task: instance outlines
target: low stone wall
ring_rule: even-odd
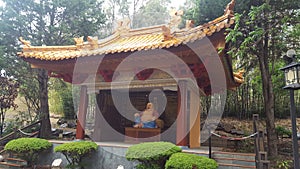
[[[125,157],[127,147],[121,147],[103,146],[99,146],[98,150],[93,154],[90,156],[85,158],[84,162],[86,166],[85,168],[90,169],[117,169],[119,165],[121,165],[125,167],[123,168],[129,169],[133,169],[134,167],[137,163],[133,162],[127,161]],[[51,165],[54,160],[60,158],[61,158],[63,162],[61,167],[65,167],[68,163],[66,158],[60,153],[58,153],[54,152],[54,147],[55,147],[63,143],[59,143],[55,142],[57,143],[53,143],[53,147],[51,151],[45,152],[39,156],[38,164],[41,165]]]

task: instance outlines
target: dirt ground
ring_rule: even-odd
[[[271,163],[271,167],[276,169],[285,168],[285,166],[288,168],[292,168],[293,164],[292,163],[293,159],[292,155],[293,151],[292,146],[292,139],[286,136],[284,137],[279,137],[278,150],[278,156],[270,158],[269,159]],[[233,118],[223,118],[220,123],[229,124],[233,126],[238,130],[242,130],[246,134],[254,133],[253,132],[253,123],[252,119],[248,120],[241,120]],[[244,142],[245,144],[235,149],[227,148],[223,149],[226,151],[230,151],[245,152],[254,153],[254,141],[250,141],[248,142]],[[292,129],[291,121],[288,117],[288,119],[276,119],[275,126],[281,126],[291,131]],[[259,121],[259,130],[264,131],[266,130],[266,127],[265,122],[263,119]],[[298,126],[297,127],[298,131],[300,131],[300,118],[298,118],[297,121]],[[267,145],[267,141],[265,137],[265,139],[264,144]],[[300,141],[298,141],[298,144],[300,144]]]

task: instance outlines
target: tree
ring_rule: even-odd
[[[282,51],[285,51],[290,43],[286,43],[286,30],[292,29],[296,28],[290,25],[295,25],[295,23],[299,23],[299,1],[295,0],[285,1],[275,0],[271,1],[265,0],[267,1],[260,1],[260,5],[256,6],[252,6],[250,12],[236,15],[236,23],[233,29],[231,29],[227,37],[227,42],[230,42],[234,45],[231,49],[230,54],[240,58],[242,63],[244,61],[251,62],[255,61],[258,63],[261,77],[264,106],[264,110],[266,117],[266,124],[268,144],[268,154],[271,156],[277,156],[277,139],[275,129],[275,117],[274,119],[275,106],[274,85],[272,79],[272,75],[277,71],[273,70],[276,68],[275,64],[282,54]],[[299,46],[299,40],[298,42],[298,48]]]
[[[39,96],[38,86],[37,75],[36,77],[37,71],[31,68],[27,63],[20,60],[16,57],[17,50],[21,50],[13,45],[15,43],[15,39],[11,38],[10,30],[3,24],[0,28],[1,33],[0,36],[0,67],[6,71],[6,73],[9,77],[12,76],[18,81],[19,85],[19,94],[21,101],[23,101],[27,107],[28,112],[30,121],[33,122],[36,118],[40,109],[39,100],[38,96]],[[1,16],[0,22],[4,23]]]
[[[169,18],[169,14],[167,8],[167,7],[170,3],[170,0],[153,0],[149,1],[137,11],[135,16],[134,17],[132,28],[138,28],[152,26],[154,25],[165,24]]]
[[[137,25],[134,23],[136,22],[135,18],[139,5],[143,3],[142,2],[145,0],[133,0],[132,4],[133,6],[133,11],[131,19],[132,20],[131,24],[133,25]]]
[[[194,20],[196,26],[197,25],[198,25],[206,23],[213,20],[218,17],[222,15],[226,6],[231,0],[213,0],[215,1],[207,0],[186,0],[185,5],[183,8],[186,9],[184,16],[185,19],[189,19]],[[250,9],[251,5],[258,5],[260,0],[240,0],[235,2],[235,12],[238,13],[243,13],[243,12],[247,13]]]
[[[191,19],[194,20],[196,25],[202,24],[207,22],[211,21],[217,17],[222,15],[224,12],[224,7],[231,1],[229,0],[213,0],[215,1],[207,0],[194,0],[190,1],[186,1],[186,5],[188,6],[186,13],[184,14],[185,18]]]
[[[51,112],[58,113],[63,113],[65,119],[73,119],[76,117],[73,100],[72,93],[72,86],[69,84],[60,79],[50,79],[50,83],[52,84],[49,89],[50,100],[50,108]]]
[[[16,108],[17,106],[14,102],[18,95],[18,83],[17,83],[13,80],[4,76],[0,76],[0,136],[2,137],[4,127],[5,117],[6,111],[11,108]]]
[[[107,18],[106,28],[102,30],[106,36],[111,34],[113,32],[114,24],[118,18],[117,18],[118,16],[122,18],[128,18],[130,17],[129,10],[130,3],[129,0],[107,0],[108,7],[105,11]]]
[[[105,16],[102,10],[102,1],[89,0],[85,1],[77,0],[39,0],[41,1],[29,0],[20,1],[16,0],[2,0],[5,4],[0,11],[1,17],[0,23],[1,25],[0,31],[1,35],[0,39],[4,39],[2,46],[5,46],[5,56],[9,56],[10,61],[6,60],[6,63],[13,62],[8,65],[14,64],[19,65],[25,64],[21,60],[17,59],[15,54],[19,49],[15,47],[20,45],[17,38],[21,36],[31,41],[31,45],[64,45],[72,43],[72,38],[79,36],[84,36],[85,38],[89,35],[92,35],[102,27],[105,20]],[[47,71],[40,69],[34,75],[35,79],[37,79],[38,85],[33,87],[38,87],[39,98],[39,117],[42,121],[41,132],[41,137],[49,137],[51,133],[51,126],[49,118],[48,93],[48,78]],[[18,80],[23,79],[22,73],[14,73],[19,75]],[[25,67],[18,67],[19,71]],[[19,72],[15,70],[11,72]],[[25,68],[28,69],[28,64]]]

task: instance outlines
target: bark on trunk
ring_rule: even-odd
[[[277,156],[278,152],[277,151],[277,145],[278,141],[275,128],[274,108],[274,98],[273,87],[270,74],[269,74],[267,58],[263,55],[258,57],[259,59],[259,63],[261,72],[262,80],[263,94],[264,104],[264,108],[266,116],[266,121],[267,139],[268,151],[268,155],[273,157]]]
[[[0,113],[1,113],[0,116],[1,118],[0,121],[1,119],[0,124],[0,136],[1,138],[3,133],[4,119],[4,111],[2,107]]]
[[[38,75],[39,86],[40,94],[40,115],[39,117],[41,121],[40,137],[43,138],[50,138],[51,136],[51,126],[49,114],[48,94],[48,78],[47,71],[43,69],[40,69]]]

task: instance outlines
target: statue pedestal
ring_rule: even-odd
[[[133,143],[146,142],[160,141],[161,128],[140,128],[126,127],[125,130],[125,142],[129,143]]]

